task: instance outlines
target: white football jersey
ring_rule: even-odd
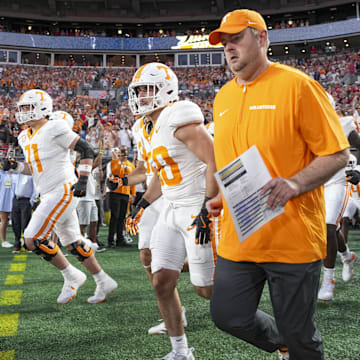
[[[347,138],[348,138],[351,132],[355,130],[356,130],[354,119],[352,116],[344,116],[346,117],[341,117],[340,120],[342,126],[345,134]],[[346,178],[345,172],[345,168],[342,168],[331,178],[325,183],[325,186],[327,186],[334,183],[341,183],[346,186],[345,176]]]
[[[154,173],[154,169],[151,164],[150,157],[151,159],[151,146],[150,142],[151,138],[150,134],[148,134],[146,127],[146,118],[141,116],[135,123],[132,128],[132,131],[136,145],[138,156],[138,160],[145,163],[146,171],[146,182],[148,186]]]
[[[30,128],[22,132],[18,138],[19,145],[21,146],[23,153],[32,173],[34,183],[38,192],[42,195],[49,192],[59,186],[70,183],[74,184],[77,180],[74,170],[74,167],[70,159],[70,152],[69,147],[74,140],[78,135],[71,130],[65,121],[60,120],[58,121],[48,121],[41,127],[35,131]]]
[[[190,206],[194,204],[198,204],[205,195],[206,180],[205,178],[206,164],[199,160],[188,148],[184,143],[175,138],[174,134],[177,129],[182,126],[193,123],[203,123],[204,120],[203,115],[198,105],[189,101],[179,101],[166,107],[159,116],[151,132],[151,164],[158,172],[161,184],[163,196],[170,201],[181,205]]]

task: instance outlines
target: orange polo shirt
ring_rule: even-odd
[[[111,171],[112,175],[117,175],[120,177],[122,177],[129,174],[133,171],[135,167],[131,162],[127,160],[123,162],[119,159],[115,159],[111,160]],[[131,191],[131,195],[136,196],[136,186],[119,186],[114,192],[124,194],[129,196]]]
[[[217,94],[214,104],[214,113],[215,131],[214,144],[217,169],[221,169],[251,147],[256,145],[272,177],[291,177],[309,164],[315,157],[332,154],[349,147],[348,143],[337,115],[332,107],[324,90],[318,83],[299,70],[273,62],[265,72],[252,82],[245,85],[237,85],[236,78],[225,85]],[[265,225],[240,244],[229,210],[224,200],[224,213],[222,221],[221,237],[218,248],[218,254],[222,257],[235,261],[300,263],[315,261],[326,257],[326,241],[325,208],[322,186],[312,191],[303,194],[289,201],[285,207],[285,212]]]

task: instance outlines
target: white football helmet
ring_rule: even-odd
[[[68,113],[64,111],[55,111],[50,115],[49,120],[64,120],[72,131],[74,124],[74,122],[73,117]]]
[[[32,89],[34,90],[29,90],[22,94],[17,104],[17,112],[15,116],[18,123],[21,124],[34,120],[39,120],[51,114],[53,106],[52,98],[44,91],[39,89]]]
[[[150,63],[142,66],[138,69],[134,75],[131,83],[128,88],[129,100],[129,105],[133,115],[145,115],[150,113],[157,109],[164,107],[169,104],[178,100],[178,80],[176,75],[169,67],[164,64],[158,63]],[[139,96],[139,87],[146,87],[146,95]]]
[[[350,154],[348,162],[345,168],[345,173],[349,172],[355,169],[355,168],[357,164],[357,159],[355,155],[351,154]]]

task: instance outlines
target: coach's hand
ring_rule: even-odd
[[[299,183],[292,178],[276,177],[273,178],[264,185],[260,193],[261,196],[265,196],[269,193],[266,204],[267,208],[269,208],[273,210],[279,206],[285,206],[289,200],[300,195],[300,187]]]
[[[213,239],[213,221],[212,217],[208,212],[206,205],[207,201],[211,198],[206,198],[203,204],[200,212],[195,218],[188,230],[190,230],[196,227],[195,239],[195,243],[201,245],[206,244]]]
[[[144,211],[150,204],[146,199],[141,198],[126,220],[126,229],[130,234],[134,236],[135,235],[139,232],[138,227],[141,217]]]
[[[88,176],[82,175],[81,174],[77,182],[71,187],[71,191],[73,191],[73,195],[76,197],[85,197],[86,195],[86,191]]]

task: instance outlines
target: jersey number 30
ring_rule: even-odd
[[[177,163],[170,157],[166,147],[161,146],[154,149],[152,153],[152,158],[155,163],[157,168],[159,171],[159,176],[161,184],[162,185],[166,184],[168,186],[173,186],[178,185],[182,182],[182,177]]]

